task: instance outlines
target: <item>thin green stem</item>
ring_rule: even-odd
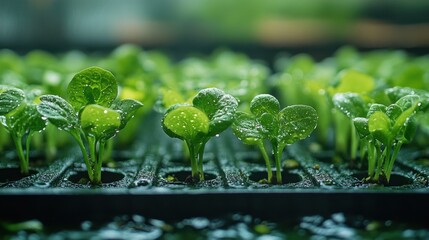
[[[101,184],[101,167],[98,166],[101,164],[97,163],[100,161],[101,163],[101,159],[98,159],[98,156],[96,150],[97,142],[98,142],[95,137],[89,136],[88,137],[88,141],[90,156],[90,161],[92,168],[90,171],[88,168],[88,174],[92,174],[93,175],[93,179],[92,184],[99,185],[97,184]]]
[[[353,123],[353,120],[351,120],[350,129],[351,127],[351,134],[350,138],[351,142],[350,148],[351,146],[351,159],[352,163],[354,163],[356,159],[358,147],[359,147],[359,142],[358,140],[359,138],[357,134],[356,129]]]
[[[205,142],[198,144],[198,164],[199,178],[200,180],[204,180],[203,162],[203,159],[205,147],[206,142]]]
[[[385,169],[386,178],[389,183],[390,179],[391,173],[393,169],[394,163],[396,159],[400,149],[403,143],[404,142],[399,141],[394,147],[394,150],[389,162],[387,169]]]
[[[56,155],[57,154],[57,150],[56,141],[55,141],[57,130],[50,124],[47,125],[45,133],[46,139],[46,147],[45,152],[48,161],[52,161]]]
[[[360,139],[359,147],[360,153],[360,159],[359,161],[361,167],[362,165],[362,164],[368,152],[368,144],[365,144],[365,140],[364,139]]]
[[[368,175],[371,179],[373,177],[375,169],[376,163],[376,157],[377,159],[375,145],[373,141],[368,141]]]
[[[22,143],[22,137],[18,136],[14,134],[11,134],[12,138],[16,148],[19,160],[20,166],[20,170],[21,174],[23,174],[27,175],[29,172],[29,168],[28,164],[25,159],[26,159],[24,153]]]
[[[25,141],[25,149],[26,147],[25,156],[25,160],[27,167],[29,164],[30,153],[31,137],[33,133],[31,130],[27,135]]]
[[[382,167],[383,163],[385,160],[387,149],[386,147],[381,153],[381,147],[378,143],[376,148],[377,150],[377,169],[373,180],[377,181],[378,182],[380,174],[381,174],[383,168]]]
[[[89,171],[92,171],[92,167],[89,160],[88,153],[86,149],[83,141],[81,136],[78,131],[70,131],[71,136],[75,139],[82,153],[83,158],[87,169],[90,181],[92,182],[93,180],[92,174],[89,174]]]
[[[197,157],[195,153],[195,148],[194,144],[190,141],[185,141],[188,147],[190,159],[191,160],[191,164],[192,178],[196,179],[198,176],[198,161]]]
[[[349,130],[350,130],[349,126],[349,122],[347,118],[341,113],[335,110],[334,114],[335,126],[336,126],[335,133],[335,144],[336,152],[340,154],[348,156],[347,155],[347,145],[349,134]]]
[[[282,152],[284,147],[280,146],[280,144],[276,143],[278,144],[273,144],[273,148],[275,161],[276,167],[276,176],[277,184],[282,184],[281,164]]]
[[[102,157],[99,153],[99,158],[103,161],[101,162],[106,162],[112,157],[113,149],[113,139],[109,139],[105,141],[102,142],[106,142],[102,145],[104,146],[102,148],[100,143],[100,149],[103,148],[103,153]]]
[[[257,142],[257,144],[263,157],[264,158],[267,170],[268,178],[268,183],[271,183],[272,179],[273,176],[271,167],[271,163],[265,148],[262,140],[261,140]]]

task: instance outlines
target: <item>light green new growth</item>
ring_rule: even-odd
[[[58,128],[67,132],[75,139],[81,149],[90,180],[92,184],[101,184],[101,170],[103,157],[106,141],[115,136],[118,131],[125,127],[126,123],[131,119],[133,115],[142,105],[140,102],[130,99],[120,100],[116,100],[118,88],[115,77],[109,72],[103,69],[96,67],[90,67],[76,74],[68,86],[69,102],[58,96],[54,95],[44,95],[40,97],[41,103],[37,106],[37,110],[54,125]]]
[[[235,120],[232,126],[233,132],[238,138],[246,144],[252,144],[258,146],[266,163],[268,175],[268,182],[271,183],[273,178],[270,161],[264,143],[267,139],[271,144],[274,156],[276,168],[276,183],[282,184],[281,165],[281,160],[283,151],[286,145],[294,143],[299,140],[307,138],[317,126],[317,121],[318,117],[315,109],[306,105],[294,105],[286,107],[280,110],[280,105],[277,99],[271,95],[267,94],[261,94],[254,97],[250,104],[250,110],[252,114],[248,114],[243,112],[238,112]]]
[[[219,134],[229,127],[232,123],[234,119],[234,115],[238,106],[237,100],[232,96],[216,88],[208,88],[202,90],[193,98],[192,105],[188,104],[176,104],[167,109],[162,120],[162,126],[167,135],[171,137],[182,139],[186,144],[188,148],[191,160],[192,176],[194,181],[204,180],[203,163],[204,148],[210,138]]]
[[[21,172],[23,174],[29,174],[29,159],[31,138],[34,133],[43,130],[46,125],[46,121],[42,119],[42,116],[37,112],[36,108],[32,94],[27,94],[32,97],[27,97],[24,91],[12,87],[0,86],[0,120],[1,122],[9,133],[15,145],[19,161]]]
[[[396,102],[387,106],[375,103],[368,108],[361,98],[356,94],[348,93],[336,94],[333,99],[336,106],[339,109],[353,121],[357,133],[361,141],[361,160],[367,155],[368,163],[368,176],[367,181],[383,183],[384,179],[380,179],[380,175],[384,177],[386,182],[389,182],[395,159],[402,145],[412,140],[416,129],[416,122],[414,118],[415,113],[421,110],[422,101],[420,97],[410,92],[404,92],[404,89],[387,89],[386,92],[389,97]]]

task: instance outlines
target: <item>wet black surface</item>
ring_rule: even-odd
[[[206,149],[204,167],[206,180],[198,183],[191,183],[186,180],[190,174],[190,167],[183,158],[183,146],[181,140],[168,138],[163,132],[140,134],[135,143],[122,150],[116,150],[113,156],[119,160],[105,163],[103,185],[95,187],[79,181],[87,176],[80,153],[77,149],[66,152],[50,165],[37,168],[38,173],[20,180],[12,181],[0,186],[0,204],[3,218],[18,220],[30,218],[43,219],[64,219],[61,221],[76,222],[91,218],[95,221],[102,221],[121,214],[131,214],[138,213],[146,216],[167,219],[181,219],[185,217],[208,216],[240,212],[273,218],[283,218],[285,213],[292,217],[299,217],[305,214],[330,214],[337,212],[360,214],[364,216],[420,221],[425,221],[426,217],[421,209],[426,208],[429,201],[428,181],[429,169],[417,161],[411,161],[403,156],[418,158],[419,154],[411,155],[405,151],[397,160],[389,186],[365,183],[361,180],[366,177],[364,169],[352,168],[346,163],[334,163],[327,161],[330,155],[325,153],[323,162],[317,159],[317,155],[310,153],[305,145],[296,144],[287,147],[283,159],[297,164],[292,168],[286,167],[283,171],[284,185],[270,184],[259,181],[267,176],[264,162],[257,150],[241,144],[228,130],[219,137],[209,141]],[[16,163],[7,158],[0,165],[3,169],[16,167]],[[147,126],[154,126],[159,119],[153,118]]]

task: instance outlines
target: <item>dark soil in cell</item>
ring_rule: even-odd
[[[39,172],[35,170],[31,170],[30,169],[29,174],[21,174],[20,169],[21,168],[2,168],[4,169],[0,169],[0,183],[4,183],[21,180],[21,179],[34,175],[38,173]]]
[[[283,171],[282,174],[282,184],[289,184],[301,182],[304,179],[298,174],[292,173],[286,172],[288,171]],[[254,182],[266,184],[267,182],[267,172],[265,171],[252,171],[249,176],[249,180],[253,181]],[[273,171],[273,175],[272,184],[276,184],[277,185],[276,175],[276,171]]]
[[[125,177],[124,174],[116,172],[110,171],[102,171],[101,179],[103,184],[109,183],[113,183],[121,180]],[[72,174],[68,177],[68,180],[76,184],[80,184],[85,185],[90,184],[87,172],[85,171],[76,171],[76,173]]]

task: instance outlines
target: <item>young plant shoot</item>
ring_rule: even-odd
[[[142,105],[140,102],[130,99],[120,100],[116,100],[118,92],[118,86],[115,78],[110,72],[98,67],[91,67],[81,71],[75,75],[67,87],[68,101],[56,95],[44,95],[40,97],[41,103],[37,106],[37,110],[51,123],[61,130],[68,132],[77,142],[81,150],[91,183],[96,185],[101,183],[101,170],[106,141],[115,136],[118,131],[124,128],[133,115]]]
[[[261,94],[254,97],[250,104],[250,110],[252,114],[242,112],[238,112],[235,120],[232,126],[233,132],[238,138],[246,144],[252,144],[258,146],[266,163],[268,175],[268,183],[273,182],[273,176],[270,161],[264,144],[267,139],[271,145],[274,156],[276,168],[276,175],[275,180],[277,184],[282,184],[281,163],[282,154],[286,145],[295,143],[296,141],[304,139],[308,137],[316,127],[318,118],[316,110],[310,106],[304,105],[294,105],[286,107],[281,110],[279,102],[274,96],[267,94]]]
[[[32,94],[28,94],[28,98],[23,90],[11,87],[0,86],[0,120],[1,122],[9,133],[15,145],[19,161],[21,174],[28,175],[29,173],[29,161],[31,137],[36,132],[41,131],[46,127],[46,122],[38,112],[36,109],[35,98]]]
[[[416,129],[416,122],[414,116],[420,109],[421,103],[421,99],[418,95],[412,94],[401,97],[394,103],[387,106],[376,103],[372,104],[367,108],[363,104],[363,100],[354,94],[345,93],[335,95],[334,100],[339,108],[349,117],[352,119],[357,132],[361,140],[361,158],[365,157],[367,151],[368,167],[368,176],[365,180],[369,182],[382,183],[388,183],[393,169],[394,162],[402,145],[412,140]],[[366,108],[366,113],[364,117],[360,116]]]
[[[238,104],[237,100],[232,96],[216,88],[208,88],[200,91],[193,99],[192,104],[176,104],[168,108],[162,120],[162,126],[165,133],[171,137],[182,139],[186,144],[188,148],[190,156],[192,172],[192,177],[193,181],[197,181],[204,180],[203,163],[203,157],[205,145],[210,139],[210,138],[219,134],[229,127],[233,122]]]

